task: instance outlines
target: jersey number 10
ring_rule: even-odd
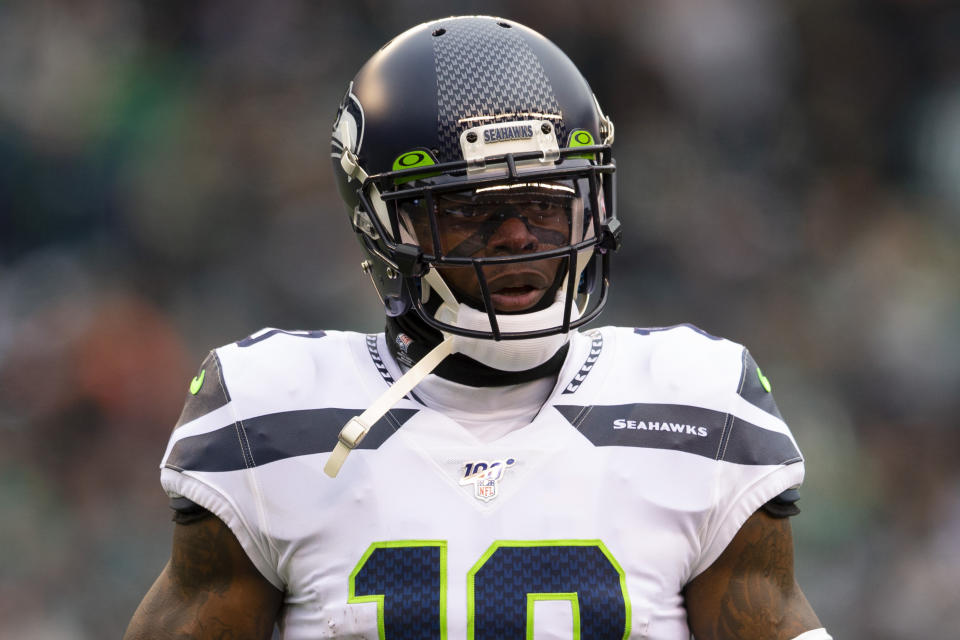
[[[625,640],[630,636],[630,604],[623,571],[600,540],[554,540],[550,541],[496,541],[473,566],[467,576],[467,632],[469,640],[493,640],[505,638],[533,638],[534,603],[539,600],[566,600],[570,602],[573,616],[573,638]],[[446,541],[413,541],[373,542],[350,575],[349,603],[377,602],[379,639],[384,640],[445,640],[447,636],[446,611]]]

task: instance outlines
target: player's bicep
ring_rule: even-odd
[[[690,628],[697,640],[720,640],[750,638],[777,640],[789,640],[804,632],[821,626],[794,577],[792,536],[788,518],[774,518],[762,511],[757,511],[744,525],[717,561],[687,585],[684,592]]]
[[[125,639],[201,639],[231,637],[257,639],[271,638],[273,626],[282,601],[282,594],[257,571],[228,527],[216,517],[211,516],[185,524],[176,524],[171,559],[138,608],[126,632]]]

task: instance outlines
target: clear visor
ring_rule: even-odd
[[[491,185],[469,190],[434,192],[432,197],[400,200],[398,210],[401,233],[420,246],[426,254],[439,258],[467,259],[540,253],[578,244],[595,236],[596,225],[603,222],[602,204],[595,208],[594,203],[602,203],[602,198],[591,192],[589,177],[578,179]]]

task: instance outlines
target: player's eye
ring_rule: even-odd
[[[461,206],[457,207],[449,207],[444,209],[445,214],[455,218],[468,219],[475,219],[486,216],[487,212],[483,209],[478,207],[472,207]]]
[[[523,206],[522,210],[527,217],[543,222],[549,222],[564,219],[568,216],[568,208],[563,202],[547,199],[538,199],[527,203]]]
[[[485,221],[496,212],[498,205],[482,202],[477,202],[465,199],[453,198],[449,198],[444,201],[441,201],[438,206],[438,212],[448,219],[463,221],[478,222]]]

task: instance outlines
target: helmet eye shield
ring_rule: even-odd
[[[400,222],[427,254],[442,262],[446,259],[463,259],[538,253],[570,246],[571,242],[578,243],[592,235],[594,227],[591,200],[582,193],[589,192],[583,179],[576,181],[508,184],[483,187],[474,190],[439,193],[430,198],[416,198],[398,201]]]

